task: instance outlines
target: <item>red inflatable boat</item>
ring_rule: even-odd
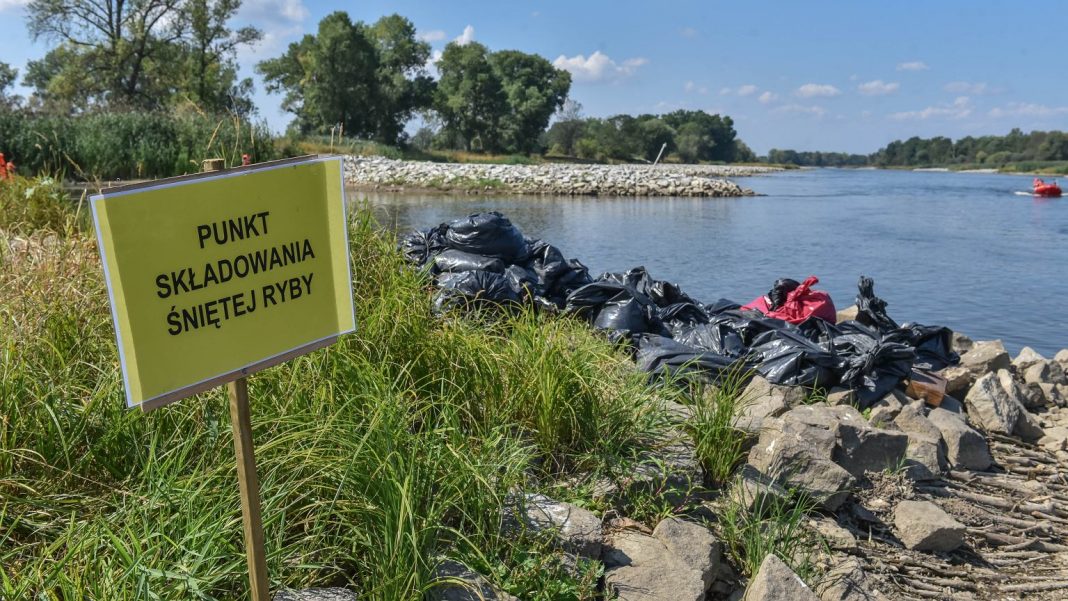
[[[1059,197],[1062,195],[1062,191],[1055,181],[1051,183],[1048,183],[1039,178],[1035,178],[1033,182],[1033,193],[1035,196],[1050,197]]]

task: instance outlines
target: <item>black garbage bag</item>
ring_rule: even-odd
[[[483,256],[453,249],[449,249],[433,257],[434,268],[439,272],[452,272],[452,273],[478,270],[499,273],[505,273],[505,265],[503,261],[497,258]]]
[[[773,311],[779,309],[785,302],[789,293],[793,291],[801,285],[800,282],[789,278],[782,278],[775,281],[767,295],[769,300],[769,309]]]
[[[506,218],[498,212],[476,213],[448,223],[445,239],[450,248],[488,257],[498,258],[510,264],[525,260],[528,252],[526,241],[520,231]]]
[[[895,388],[910,374],[917,355],[911,346],[882,337],[877,330],[854,321],[839,324],[839,332],[832,342],[834,350],[845,363],[839,378],[841,385],[854,389],[858,408],[864,409],[879,401],[888,393]]]
[[[776,331],[774,336],[767,336],[765,341],[751,347],[749,357],[755,364],[754,369],[771,383],[783,385],[817,386],[828,387],[837,382],[837,376],[843,364],[840,358],[804,337],[796,329],[784,327]]]
[[[875,296],[873,290],[874,282],[871,278],[861,275],[858,284],[858,294],[856,298],[858,313],[856,320],[865,325],[873,327],[881,333],[888,333],[899,328],[898,324],[886,314],[887,303],[882,299]]]
[[[672,337],[680,343],[702,350],[733,358],[742,358],[748,354],[748,348],[743,342],[740,334],[727,323],[721,321],[713,323],[700,323],[692,325],[680,324],[672,324]]]
[[[644,302],[638,298],[624,294],[620,295],[604,304],[598,311],[592,322],[594,327],[601,330],[606,330],[613,334],[613,338],[625,338],[631,335],[650,332],[667,334],[657,316],[655,306]]]
[[[542,294],[543,289],[536,273],[520,265],[511,265],[504,270],[504,274],[511,288],[521,295],[537,296]]]
[[[931,371],[936,371],[959,363],[960,356],[952,350],[952,330],[942,326],[927,326],[919,324],[905,324],[895,332],[885,336],[884,340],[903,343],[914,348],[916,355],[914,367]]]
[[[658,313],[660,320],[671,327],[677,324],[685,325],[704,324],[709,322],[709,318],[702,307],[693,302],[678,302],[660,308]]]
[[[436,227],[413,231],[400,237],[397,245],[409,263],[421,267],[428,263],[434,256],[447,248],[444,233],[447,227],[444,223]]]
[[[562,309],[570,292],[592,282],[587,267],[576,259],[566,260],[558,248],[541,240],[528,240],[528,258],[524,266],[536,273],[545,297]]]
[[[694,377],[711,382],[717,381],[731,373],[747,373],[744,363],[738,364],[741,360],[694,348],[667,337],[649,334],[638,337],[636,360],[639,368],[650,374],[650,381],[680,377]]]
[[[438,276],[436,282],[439,289],[434,301],[434,310],[439,313],[455,308],[471,308],[475,309],[514,306],[521,301],[520,295],[510,286],[507,278],[501,274],[484,271],[475,270],[457,273],[445,273]]]

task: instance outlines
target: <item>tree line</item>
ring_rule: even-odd
[[[931,167],[978,166],[1001,168],[1009,165],[1034,164],[1068,161],[1068,133],[1060,131],[1033,131],[1026,134],[1015,127],[1007,135],[967,136],[954,141],[944,136],[929,138],[912,137],[905,140],[897,140],[869,155],[771,149],[767,157],[767,162],[805,166]]]

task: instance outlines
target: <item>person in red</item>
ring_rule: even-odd
[[[811,289],[820,280],[815,276],[810,276],[800,284],[794,280],[786,278],[777,281],[767,295],[759,297],[741,308],[747,310],[757,310],[767,316],[798,324],[811,317],[817,317],[833,323],[837,321],[837,313],[830,295],[823,291]]]

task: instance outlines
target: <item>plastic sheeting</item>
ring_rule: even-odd
[[[436,275],[435,310],[444,311],[456,308],[514,306],[523,302],[545,310],[560,310],[587,319],[594,327],[631,346],[637,365],[653,378],[687,376],[715,381],[733,369],[761,375],[774,384],[829,388],[840,385],[854,390],[860,407],[870,406],[900,384],[915,368],[934,370],[958,363],[959,358],[951,349],[951,331],[945,327],[910,324],[899,325],[886,314],[886,302],[874,295],[874,281],[862,275],[858,283],[858,320],[834,324],[830,298],[819,301],[824,309],[796,323],[777,318],[724,299],[706,305],[689,296],[675,284],[653,278],[643,266],[619,273],[606,273],[592,281],[586,267],[576,259],[566,259],[558,248],[544,241],[525,238],[517,227],[499,213],[481,213],[402,236],[398,245],[409,262]],[[812,276],[802,284],[783,278],[776,282],[768,299],[780,310],[817,282]]]

